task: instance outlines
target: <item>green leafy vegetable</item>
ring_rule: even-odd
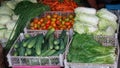
[[[76,34],[73,36],[73,39],[70,46],[69,52],[67,56],[67,60],[70,62],[77,63],[95,63],[106,64],[110,64],[114,63],[115,59],[115,47],[111,46],[106,46],[108,47],[103,46],[95,40],[93,39],[93,35],[83,34],[74,33]]]

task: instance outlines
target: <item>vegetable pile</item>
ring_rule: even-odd
[[[107,46],[107,47],[102,45],[95,40],[94,41],[93,35],[87,34],[81,34],[75,33],[75,35],[73,37],[72,41],[70,45],[69,51],[67,57],[68,62],[79,63],[91,63],[106,64],[113,64],[115,60],[116,56],[115,51],[115,47],[111,46]]]
[[[13,29],[17,19],[18,19],[18,16],[14,14],[14,11],[13,10],[17,3],[13,1],[6,1],[2,3],[0,7],[0,40],[2,43],[3,39],[6,43],[9,38],[10,34],[12,31],[12,29],[14,33],[14,30]],[[15,19],[15,17],[16,17],[16,18]]]
[[[110,35],[110,36],[115,34],[118,27],[117,24],[116,20],[117,22],[117,16],[111,12],[106,9],[103,8],[97,11],[95,10],[97,9],[91,8],[81,7],[77,7],[75,10],[75,14],[76,14],[75,18],[75,22],[73,26],[74,31],[78,32],[80,34],[84,33],[88,33],[92,34],[90,33],[97,35]]]
[[[47,6],[43,4],[33,3],[29,1],[22,1],[18,3],[15,8],[14,11],[16,15],[19,15],[19,17],[13,29],[14,31],[15,29],[15,32],[11,31],[13,32],[11,33],[5,48],[7,52],[8,50],[9,52],[9,50],[13,44],[14,42],[17,38],[21,32],[23,32],[24,29],[28,22],[29,21],[33,18],[41,14],[46,11],[50,10],[49,6]]]
[[[70,30],[68,29],[72,28],[74,21],[74,17],[73,13],[69,13],[69,12],[65,14],[64,12],[63,15],[61,11],[61,14],[57,13],[59,14],[55,13],[47,14],[43,17],[38,18],[34,18],[28,26],[28,29],[35,30],[47,30],[53,28],[56,30]],[[67,16],[65,15],[68,14]]]
[[[75,0],[43,0],[42,3],[50,6],[51,10],[54,11],[75,11],[73,10],[77,7],[77,3],[73,1]],[[41,0],[38,0],[39,3],[41,3]]]
[[[56,37],[56,34],[54,34],[55,30],[56,29],[52,29],[48,30],[48,31],[45,35],[45,37],[43,34],[39,34],[35,36],[32,37],[30,34],[25,34],[25,39],[24,39],[20,42],[15,43],[14,46],[15,50],[13,54],[15,56],[49,56],[53,55],[54,56],[58,56],[59,54],[63,54],[65,50],[67,44],[68,38],[68,37],[65,30],[63,30],[59,36],[60,37]]]

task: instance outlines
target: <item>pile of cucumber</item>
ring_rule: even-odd
[[[63,54],[65,50],[68,40],[68,35],[66,34],[66,30],[63,30],[59,36],[58,39],[55,35],[55,31],[54,29],[50,29],[50,31],[49,29],[45,35],[44,36],[41,32],[41,34],[36,34],[38,35],[31,37],[33,36],[28,35],[30,34],[25,35],[25,39],[24,39],[21,41],[14,44],[14,50],[15,50],[13,54],[15,56],[58,56],[59,54]]]

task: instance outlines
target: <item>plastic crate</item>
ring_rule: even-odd
[[[24,66],[25,65],[32,66],[37,65],[42,66],[46,65],[44,66],[63,66],[64,52],[63,54],[59,54],[59,56],[48,56],[44,57],[40,56],[13,56],[13,54],[15,51],[14,46],[12,46],[8,54],[7,55],[8,63],[9,61],[9,66]],[[26,33],[23,34],[22,32],[19,37],[17,39],[14,44],[18,42],[23,40],[24,38],[24,34]],[[27,33],[30,34],[32,36],[37,36],[35,35],[39,34],[43,33],[44,36],[47,32],[48,31],[40,31],[42,32],[34,33]],[[58,36],[62,33],[60,32],[58,33],[54,33],[55,35],[55,37],[60,37]],[[67,32],[68,38],[68,42],[69,40],[69,35]],[[34,65],[33,63],[34,60]]]
[[[67,62],[67,55],[69,51],[69,49],[72,39],[71,39],[70,43],[69,43],[65,53],[65,57],[64,62],[65,68],[117,68],[118,64],[119,52],[119,47],[117,38],[116,38],[112,36],[94,36],[94,39],[102,44],[102,45],[107,46],[111,46],[112,45],[116,47],[116,53],[117,55],[115,59],[114,64],[101,64],[87,63],[77,63]]]
[[[74,17],[74,12],[68,11],[47,11],[42,14],[36,17],[37,18],[41,18],[47,16],[49,14],[50,15],[57,14],[61,16],[69,16],[67,15],[72,14]],[[28,24],[26,26],[26,31],[28,32],[32,32],[36,31],[34,32],[39,31],[43,31],[41,30],[33,30],[29,28],[29,25],[31,22],[32,21],[34,20],[32,18],[31,21],[28,21]],[[59,30],[58,29],[58,31],[59,31]]]
[[[14,66],[11,68],[62,68],[59,66]]]

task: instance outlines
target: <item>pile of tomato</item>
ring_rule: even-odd
[[[68,16],[63,16],[56,14],[48,14],[43,17],[38,18],[34,18],[30,23],[29,28],[33,30],[47,30],[53,28],[56,30],[68,30],[73,27],[74,19],[74,15],[72,14],[66,15]]]

